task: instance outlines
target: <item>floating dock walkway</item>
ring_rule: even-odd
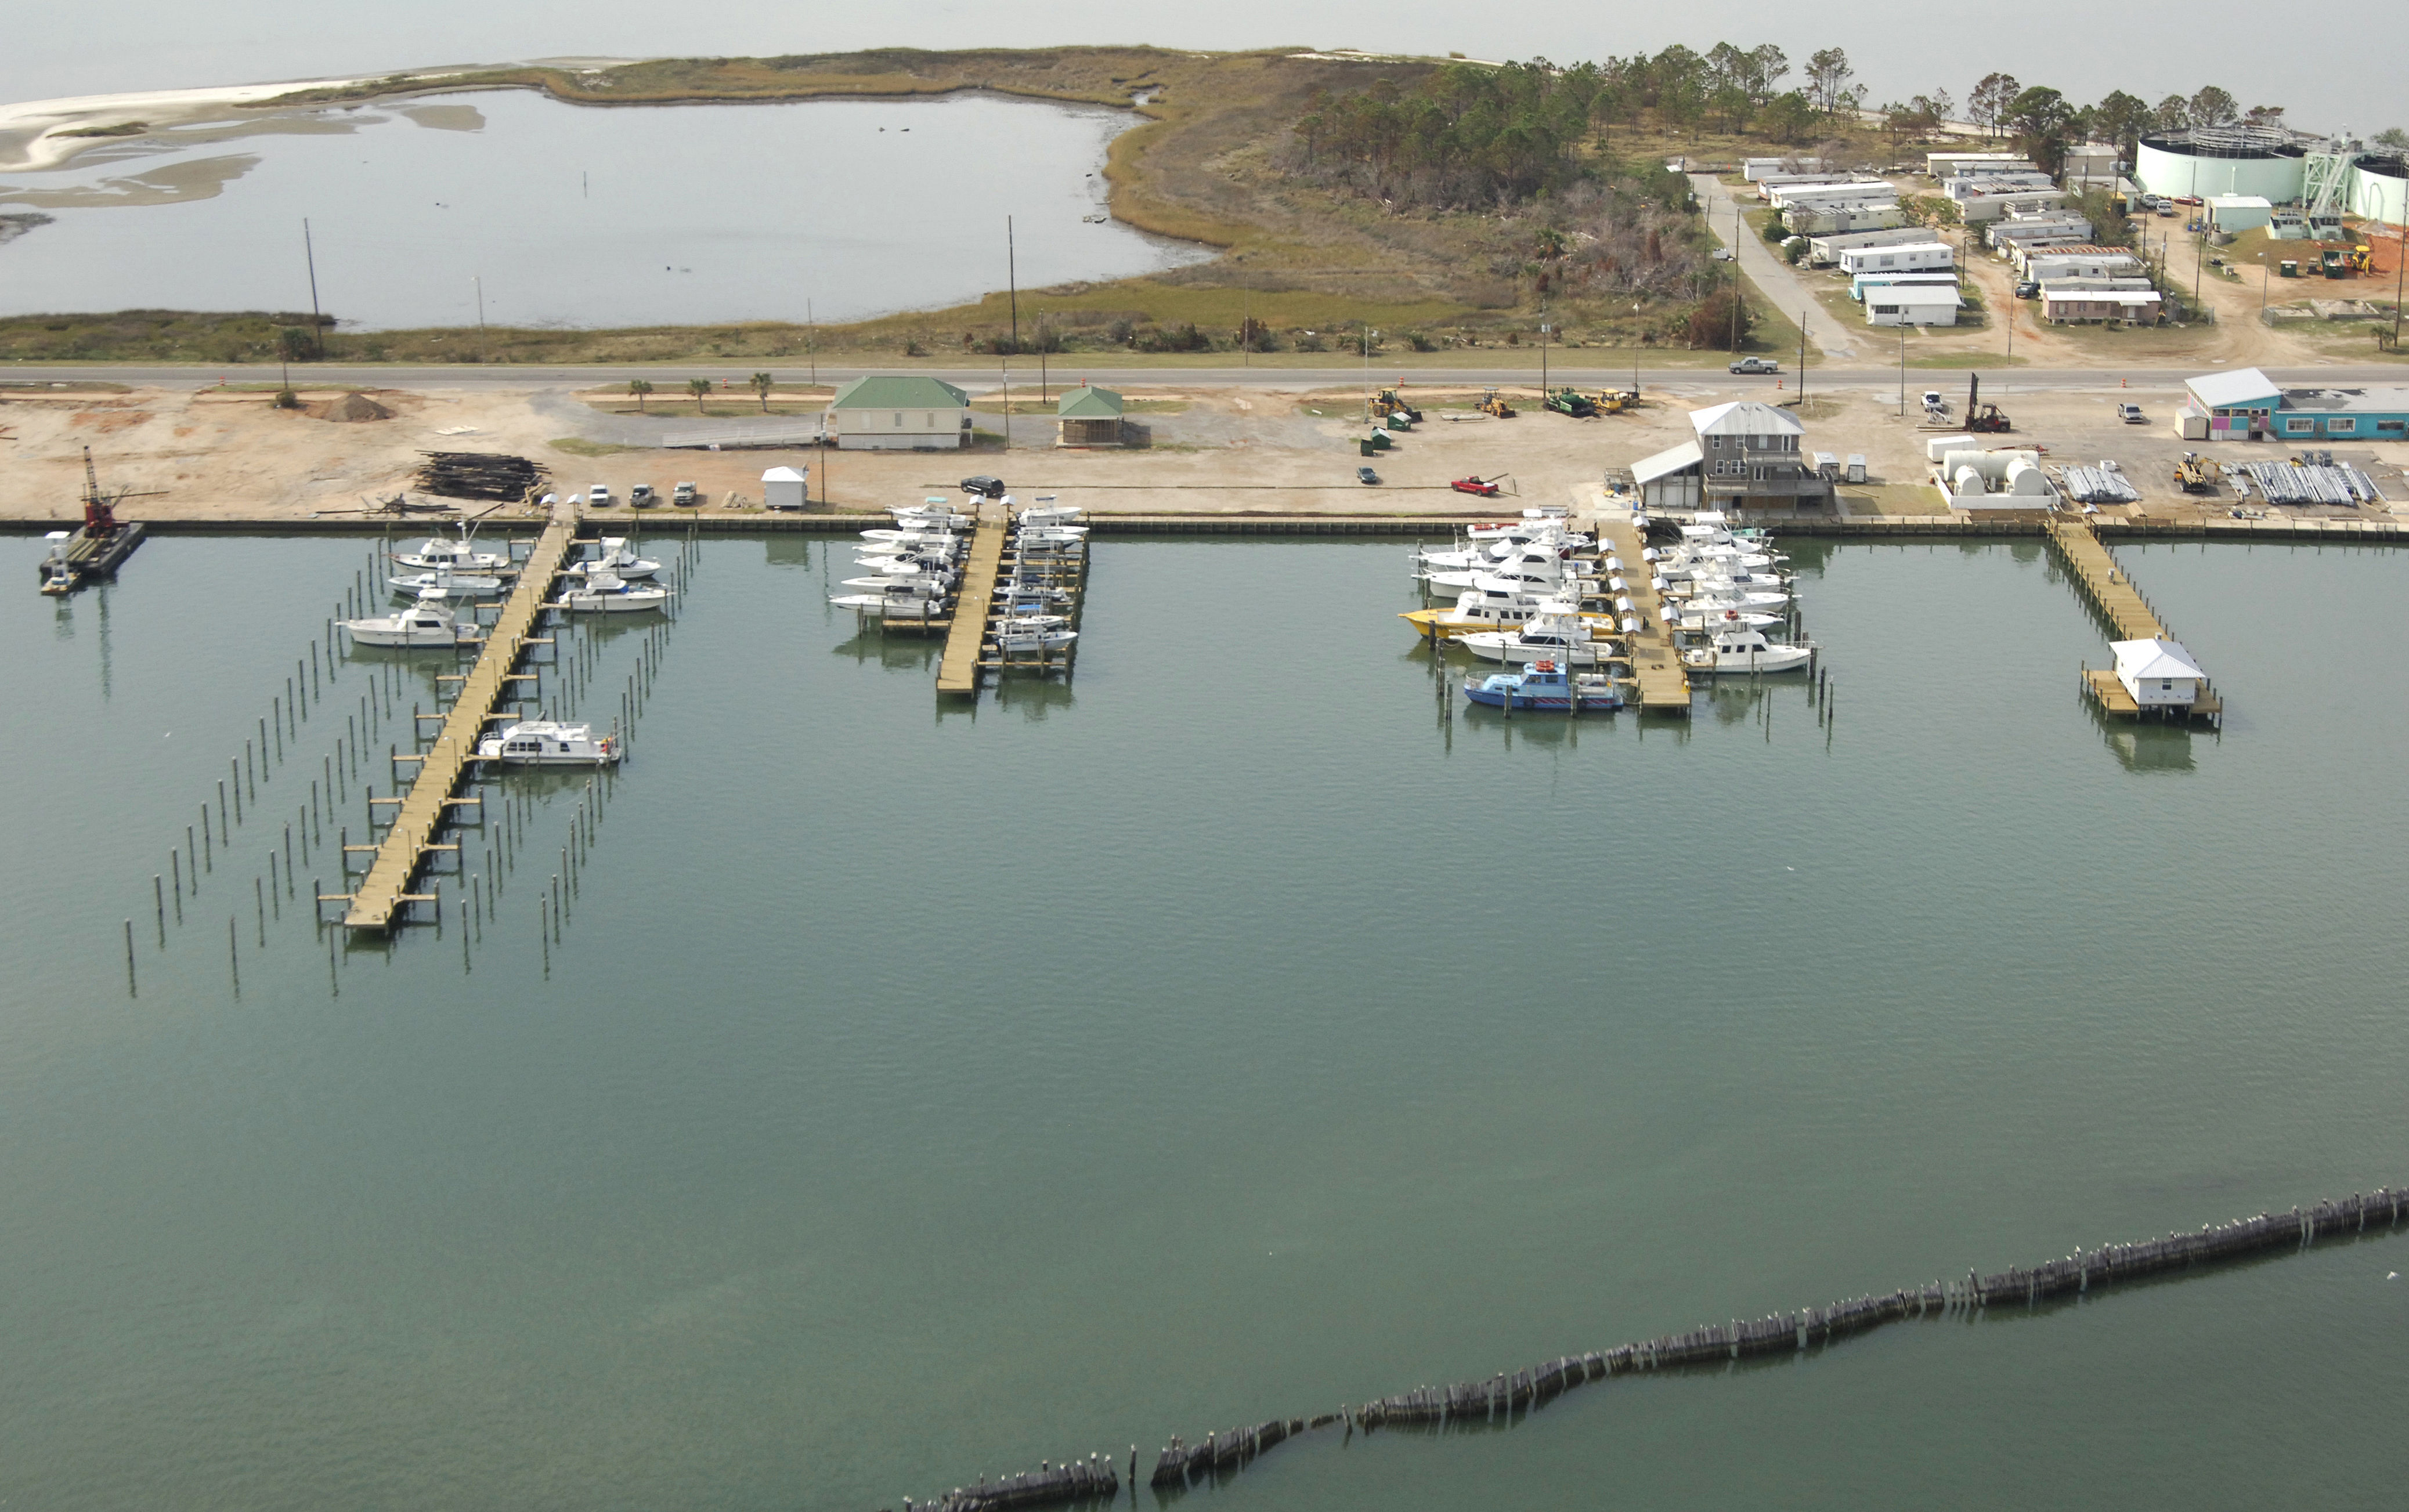
[[[1653,586],[1653,574],[1640,554],[1647,543],[1628,513],[1609,511],[1588,521],[1603,550],[1625,563],[1628,592],[1643,623],[1638,633],[1623,636],[1638,690],[1638,707],[1642,712],[1688,715],[1692,707],[1692,688],[1664,617],[1662,598]]]
[[[364,879],[348,894],[328,895],[320,900],[345,900],[350,904],[340,923],[353,929],[388,930],[408,903],[434,899],[409,890],[421,864],[435,846],[435,835],[452,807],[473,800],[456,799],[454,794],[541,611],[546,605],[577,528],[578,515],[572,505],[555,504],[483,646],[431,747],[417,758],[420,770],[408,793],[397,800],[370,799],[375,804],[397,801],[397,810]]]
[[[2050,540],[2086,596],[2121,641],[2174,640],[2153,608],[2119,566],[2085,519],[2054,514],[2044,523]],[[2083,673],[2084,691],[2106,713],[2136,718],[2145,712],[2112,669],[2085,669]],[[2221,721],[2222,700],[2203,680],[2192,702],[2152,713],[2171,712],[2189,717]]]
[[[977,521],[942,656],[937,680],[937,693],[974,696],[978,689],[980,654],[1004,548],[1007,522],[1003,504],[989,498],[979,505]]]

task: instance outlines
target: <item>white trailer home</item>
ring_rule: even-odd
[[[1865,247],[1894,246],[1926,242],[1931,239],[1929,230],[1920,226],[1899,226],[1892,228],[1810,235],[1807,261],[1814,266],[1831,266],[1842,251]]]
[[[1783,223],[1793,234],[1812,238],[1839,234],[1876,231],[1905,226],[1906,213],[1894,199],[1849,203],[1816,203],[1793,207],[1782,212]],[[1915,227],[1914,235],[1920,239],[1929,233]]]
[[[1897,272],[1950,270],[1955,268],[1955,249],[1946,243],[1929,239],[1907,244],[1853,248],[1842,251],[1837,259],[1841,272],[1853,277],[1868,272],[1893,271]]]

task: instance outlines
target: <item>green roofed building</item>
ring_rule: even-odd
[[[1124,398],[1119,393],[1083,383],[1077,388],[1066,390],[1058,402],[1058,447],[1090,447],[1121,446],[1126,442],[1123,428]]]
[[[881,449],[926,451],[960,449],[971,444],[972,431],[968,395],[963,390],[930,376],[861,376],[838,388],[827,411],[828,428],[842,450]]]

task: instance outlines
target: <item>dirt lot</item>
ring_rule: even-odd
[[[1022,497],[1046,492],[1105,513],[1463,513],[1571,499],[1606,472],[1690,439],[1688,410],[1731,397],[1795,400],[1795,391],[1702,375],[1699,382],[1654,388],[1639,414],[1577,421],[1538,410],[1535,390],[1507,390],[1523,412],[1503,421],[1472,410],[1479,390],[1409,388],[1428,418],[1376,459],[1359,456],[1360,392],[1147,385],[1136,422],[1152,444],[1129,451],[1060,451],[1047,417],[1015,415],[1009,452],[996,439],[963,454],[875,454],[801,450],[665,451],[624,444],[629,420],[568,391],[381,390],[372,396],[394,418],[346,424],[273,409],[268,394],[227,390],[7,393],[0,402],[0,517],[24,522],[67,518],[81,488],[81,448],[91,446],[105,487],[134,490],[125,512],[139,519],[276,519],[339,518],[405,489],[422,450],[501,451],[541,460],[564,494],[606,482],[622,499],[634,482],[697,482],[711,512],[758,506],[762,470],[783,465],[811,467],[815,503],[828,494],[840,511],[874,510],[945,492],[969,472],[998,473]],[[2145,496],[2139,509],[2161,519],[2228,511],[2232,500],[2183,497],[2170,483],[2172,464],[2188,447],[2173,435],[2174,393],[2118,390],[2024,392],[2012,371],[1985,376],[1982,394],[2012,415],[2015,431],[1988,444],[2041,446],[2052,463],[2117,459]],[[1806,409],[1807,450],[1868,456],[1871,484],[1846,491],[1845,507],[1861,514],[1931,514],[1940,508],[1926,482],[1924,441],[1943,431],[1926,426],[1916,396],[1939,388],[1957,414],[1967,396],[1964,375],[1910,372],[1906,416],[1892,387],[1818,392]],[[2389,445],[2352,454],[2402,508],[2409,509],[2408,448]],[[1449,480],[1474,475],[1503,480],[1507,499],[1488,505],[1449,489]],[[2285,447],[2222,442],[2212,456],[2277,458]],[[2152,423],[2128,427],[2113,414],[2119,398],[2143,403]],[[1353,474],[1368,459],[1384,482],[1363,486]],[[980,410],[981,430],[1002,429],[1003,416]]]

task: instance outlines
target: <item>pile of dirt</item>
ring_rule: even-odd
[[[340,422],[382,421],[392,418],[395,412],[364,395],[354,392],[335,400],[325,401],[307,407],[306,412],[313,418]]]

